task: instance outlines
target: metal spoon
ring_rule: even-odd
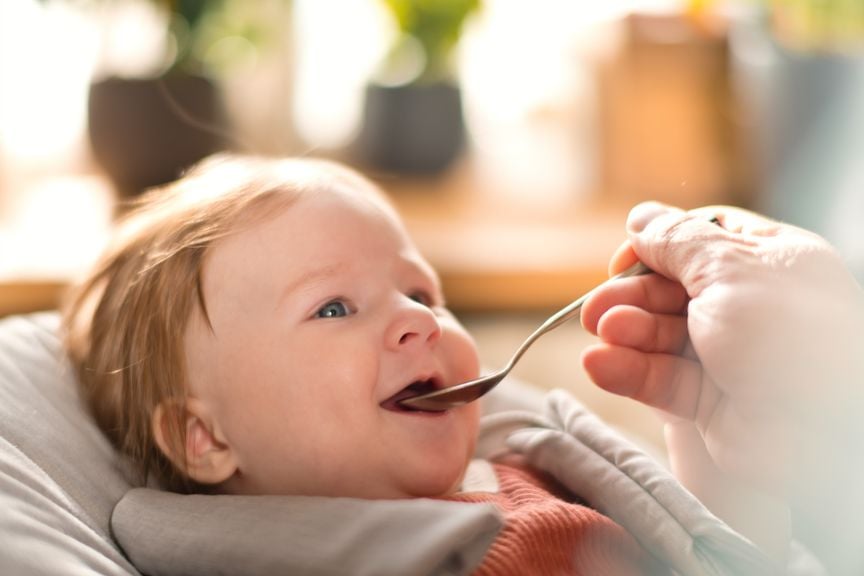
[[[503,369],[491,374],[457,385],[401,399],[398,404],[404,407],[427,411],[442,411],[474,401],[488,392],[503,380],[526,351],[539,337],[578,315],[584,303],[595,288],[552,315],[523,342]],[[640,262],[605,281],[610,282],[623,278],[650,273],[650,269]]]

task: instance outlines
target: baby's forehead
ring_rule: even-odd
[[[293,185],[274,188],[272,192],[259,197],[239,212],[231,222],[227,222],[222,234],[206,247],[199,273],[203,275],[213,270],[214,263],[232,259],[249,260],[241,255],[248,252],[250,243],[259,245],[272,244],[282,246],[283,254],[314,245],[321,258],[327,249],[334,253],[381,251],[399,253],[414,253],[416,249],[397,212],[382,193],[372,185],[337,179],[328,179],[301,186]],[[292,259],[309,257],[301,252],[290,255]]]
[[[231,228],[237,231],[268,221],[288,210],[292,210],[313,200],[330,202],[334,205],[345,208],[369,218],[373,218],[388,227],[402,228],[401,219],[385,194],[370,183],[344,181],[336,179],[327,179],[310,182],[293,183],[275,189],[273,193],[264,195],[250,203],[237,213]]]
[[[240,278],[243,283],[262,274],[275,283],[283,276],[303,276],[308,268],[329,268],[342,270],[349,274],[368,267],[369,260],[380,262],[382,267],[401,267],[410,262],[417,269],[423,261],[397,215],[381,198],[350,187],[321,187],[296,195],[274,195],[249,208],[240,221],[209,246],[199,270],[204,286],[218,286],[220,293],[228,290],[225,278]],[[263,291],[265,281],[252,280]]]

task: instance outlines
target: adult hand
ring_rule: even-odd
[[[612,259],[609,271],[616,273],[639,259],[657,273],[606,284],[591,296],[582,310],[582,324],[601,340],[583,352],[582,363],[595,383],[606,390],[633,398],[661,410],[670,422],[684,421],[695,425],[713,462],[722,471],[788,497],[813,509],[829,501],[838,482],[851,481],[846,467],[840,475],[841,461],[862,461],[859,445],[864,436],[864,294],[834,249],[816,234],[733,207],[709,207],[688,212],[647,202],[633,209],[627,221],[628,238]],[[708,222],[711,217],[718,217],[720,226]]]

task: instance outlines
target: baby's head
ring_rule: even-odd
[[[372,183],[349,169],[324,161],[223,156],[205,161],[180,180],[147,196],[118,226],[114,242],[89,277],[77,289],[66,312],[68,350],[95,419],[119,450],[171,489],[254,494],[291,494],[388,498],[443,495],[457,487],[474,447],[478,416],[476,403],[441,413],[400,411],[392,399],[411,384],[445,387],[476,377],[480,368],[473,340],[444,308],[437,276],[413,245],[394,210]]]

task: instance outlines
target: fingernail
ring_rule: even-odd
[[[658,202],[644,202],[634,207],[630,212],[627,219],[626,228],[629,233],[639,233],[644,230],[647,225],[658,216],[672,212],[674,208]]]

